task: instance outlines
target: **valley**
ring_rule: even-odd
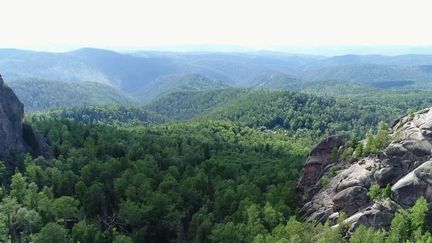
[[[415,55],[395,56],[354,56],[325,57],[266,52],[248,53],[192,53],[146,52],[122,53],[98,49],[82,49],[64,53],[35,52],[16,50],[0,50],[0,71],[4,72],[5,81],[1,88],[16,92],[17,100],[2,102],[4,113],[0,113],[0,120],[16,125],[19,142],[15,147],[3,147],[8,153],[0,154],[5,166],[0,168],[2,191],[0,206],[0,241],[25,242],[50,242],[54,239],[65,239],[69,242],[269,242],[396,242],[411,240],[431,239],[425,202],[430,200],[428,175],[430,147],[428,134],[431,126],[432,92],[428,68],[432,63],[432,57]],[[18,105],[24,124],[5,115],[9,107]],[[419,186],[405,178],[417,176],[421,182]],[[417,194],[407,194],[413,186]]]

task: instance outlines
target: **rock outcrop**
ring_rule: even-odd
[[[318,144],[312,149],[306,162],[301,176],[297,185],[297,190],[301,192],[314,188],[314,187],[325,171],[327,166],[332,164],[332,163],[336,162],[336,157],[335,159],[334,153],[342,144],[342,139],[338,136],[330,136]],[[309,195],[312,191],[308,191]]]
[[[336,221],[342,211],[348,216],[346,221],[353,227],[363,224],[374,227],[388,227],[396,211],[400,208],[407,208],[412,206],[418,198],[423,197],[432,203],[432,107],[415,113],[413,117],[405,116],[400,118],[394,122],[389,132],[392,139],[391,143],[378,155],[364,157],[357,160],[346,161],[331,159],[331,150],[337,149],[341,150],[341,142],[333,136],[324,140],[313,149],[305,165],[297,186],[298,190],[304,192],[304,200],[300,212],[304,219],[323,222],[327,220]],[[391,185],[391,197],[372,201],[367,195],[372,183],[376,183],[382,187]],[[325,176],[329,181],[327,185],[323,185],[320,181]]]
[[[13,163],[13,158],[15,155],[25,151],[29,151],[35,155],[41,155],[47,157],[51,157],[52,155],[51,149],[42,137],[33,131],[32,127],[23,125],[24,111],[24,107],[15,94],[4,82],[0,74],[0,160],[6,161],[9,164]]]
[[[4,159],[10,157],[12,153],[20,153],[23,149],[22,126],[23,121],[24,107],[22,103],[18,99],[14,92],[6,85],[0,75],[0,137],[1,141],[0,146],[0,158]]]

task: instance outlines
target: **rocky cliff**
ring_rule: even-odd
[[[23,105],[14,93],[4,82],[0,74],[0,159],[11,163],[13,159],[14,155],[26,151],[33,153],[35,155],[42,155],[46,157],[50,157],[52,153],[50,148],[43,139],[36,133],[33,130],[30,126],[23,125],[24,109]]]
[[[296,188],[305,195],[300,213],[305,219],[323,222],[327,220],[336,221],[342,211],[348,216],[346,221],[353,228],[361,224],[374,227],[388,227],[396,211],[400,208],[406,208],[412,206],[419,197],[423,197],[432,203],[432,107],[416,113],[412,116],[405,116],[395,121],[389,131],[391,142],[379,155],[372,155],[355,160],[345,161],[338,159],[335,155],[335,151],[341,150],[341,141],[339,137],[335,136],[328,138],[317,145],[312,151],[306,163]],[[391,196],[373,200],[369,198],[367,194],[370,189],[371,185],[375,183],[382,187],[391,186]],[[326,182],[322,183],[325,177]]]

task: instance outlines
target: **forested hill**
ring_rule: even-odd
[[[431,92],[402,91],[388,92],[376,91],[369,94],[338,97],[325,97],[288,91],[252,89],[225,89],[212,91],[192,92],[175,92],[164,96],[147,105],[147,108],[170,118],[180,120],[196,118],[219,119],[225,119],[237,122],[242,125],[257,128],[261,126],[270,129],[277,127],[293,131],[305,129],[321,135],[340,133],[348,136],[363,135],[369,128],[375,128],[380,121],[390,122],[406,112],[408,108],[420,109],[432,105]]]
[[[225,83],[218,80],[208,78],[198,74],[190,74],[188,75],[172,75],[164,76],[153,81],[133,93],[133,96],[142,102],[150,101],[162,95],[170,92],[179,91],[198,91],[220,89],[229,87],[229,85]]]
[[[8,84],[15,92],[21,101],[25,106],[25,110],[28,112],[44,110],[56,108],[61,108],[88,105],[120,104],[127,105],[137,104],[138,103],[135,99],[114,87],[100,83],[88,82],[83,82],[75,83],[56,81],[51,81],[36,79],[27,79],[10,82]]]
[[[64,119],[71,120],[89,125],[92,124],[121,125],[122,127],[127,126],[133,127],[134,126],[142,126],[159,124],[163,124],[170,121],[170,119],[154,112],[141,107],[135,106],[111,105],[90,105],[86,106],[79,106],[70,108],[54,109],[43,112],[34,112],[26,115],[29,121],[34,121],[52,118],[59,119]]]

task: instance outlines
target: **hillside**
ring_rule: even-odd
[[[167,123],[170,119],[148,110],[135,106],[113,105],[89,105],[85,106],[78,106],[70,108],[57,109],[41,112],[34,112],[27,114],[26,118],[30,121],[36,121],[51,118],[72,120],[86,124],[99,124],[114,125],[123,124],[129,126],[136,126],[160,124]]]
[[[216,80],[208,78],[198,74],[191,74],[187,75],[170,75],[161,77],[153,81],[141,88],[132,95],[142,102],[149,101],[154,99],[162,95],[170,92],[179,91],[202,91],[207,90],[220,89],[228,87],[226,83]]]
[[[56,81],[51,81],[31,79],[9,82],[9,85],[13,88],[17,95],[24,104],[27,112],[45,110],[55,108],[78,106],[93,104],[91,105],[114,104],[134,104],[138,102],[118,89],[111,86],[92,82],[79,82],[75,83]]]
[[[262,126],[270,129],[278,127],[295,131],[303,129],[311,130],[318,134],[331,134],[338,133],[350,136],[359,135],[364,135],[369,128],[374,128],[380,120],[389,122],[406,112],[408,108],[422,108],[432,105],[431,92],[409,91],[396,91],[390,92],[379,90],[375,91],[358,84],[359,89],[375,92],[359,94],[355,92],[351,95],[335,95],[334,97],[322,95],[318,96],[287,91],[252,89],[227,89],[212,91],[190,92],[175,92],[164,96],[150,103],[146,107],[153,111],[176,120],[199,119],[227,119],[246,126],[258,128]],[[352,86],[340,86],[347,90]]]
[[[149,103],[145,107],[155,112],[173,119],[180,120],[185,120],[200,117],[202,114],[210,111],[219,105],[223,104],[226,102],[231,102],[236,98],[248,92],[248,90],[231,88],[231,89],[214,90],[206,91],[182,91],[170,93],[163,96]]]

